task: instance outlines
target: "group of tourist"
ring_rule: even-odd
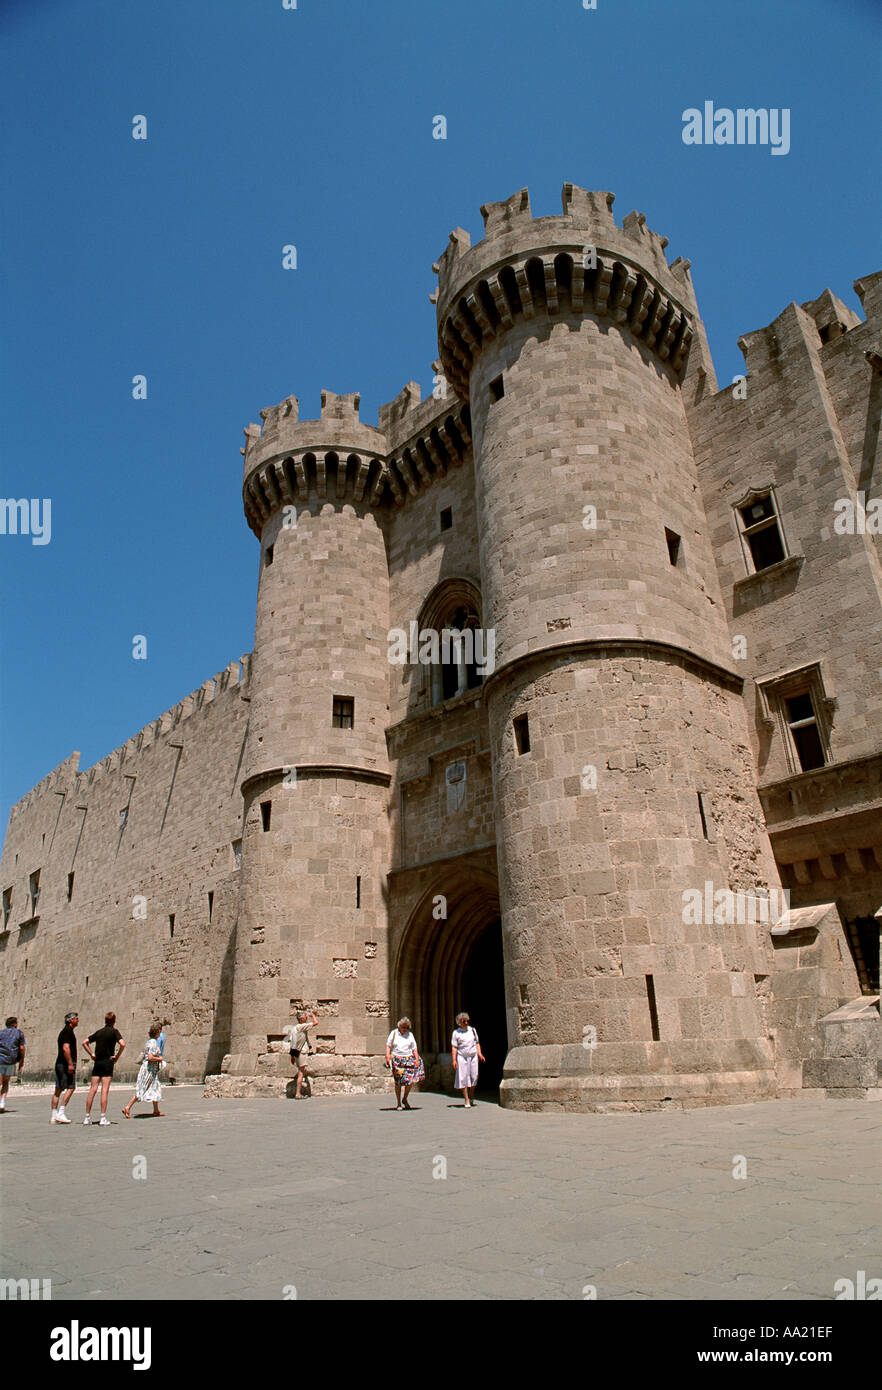
[[[91,1125],[92,1105],[100,1089],[100,1125],[108,1126],[107,1105],[114,1068],[127,1044],[116,1026],[116,1014],[108,1011],[103,1025],[84,1041],[84,1049],[93,1063],[83,1125]],[[410,1018],[402,1017],[387,1038],[385,1063],[392,1073],[398,1110],[411,1110],[408,1098],[411,1087],[426,1077]],[[72,1011],[65,1015],[64,1026],[58,1036],[50,1124],[71,1124],[66,1112],[76,1086],[78,1012]],[[141,1057],[134,1094],[121,1113],[130,1120],[132,1107],[139,1102],[152,1102],[154,1116],[163,1116],[159,1103],[162,1093],[160,1073],[164,1060],[166,1019],[152,1023]],[[465,1108],[473,1107],[479,1063],[485,1061],[476,1029],[471,1026],[468,1013],[458,1013],[451,1041],[454,1088],[464,1092]],[[4,1112],[10,1078],[24,1067],[25,1039],[15,1016],[9,1016],[0,1034],[0,1113]],[[296,1068],[295,1099],[302,1099],[304,1083],[309,1094],[308,1058],[312,1050],[308,1031],[319,1023],[316,1014],[302,1011],[287,1030],[291,1063]]]
[[[386,1044],[385,1064],[391,1070],[395,1090],[397,1110],[411,1110],[408,1098],[411,1087],[425,1078],[425,1070],[409,1018],[403,1016],[389,1035]],[[476,1029],[470,1025],[469,1014],[462,1012],[457,1015],[451,1042],[452,1065],[454,1072],[454,1088],[463,1091],[465,1108],[473,1108],[478,1074],[478,1062],[486,1062]],[[302,1099],[304,1081],[309,1088],[308,1058],[312,1049],[309,1040],[309,1028],[318,1025],[316,1014],[303,1011],[298,1014],[296,1023],[287,1028],[291,1061],[296,1070],[295,1099]]]
[[[111,1011],[105,1015],[104,1025],[86,1039],[82,1046],[93,1063],[83,1125],[92,1125],[91,1112],[96,1095],[100,1091],[100,1126],[108,1126],[107,1105],[115,1065],[127,1045],[116,1025],[116,1014]],[[55,1068],[55,1086],[51,1101],[50,1124],[68,1124],[72,1122],[66,1112],[76,1087],[78,1011],[65,1014],[64,1026],[58,1035]],[[133,1097],[123,1109],[124,1116],[130,1119],[132,1106],[138,1102],[152,1102],[154,1116],[163,1116],[159,1106],[161,1095],[160,1069],[164,1062],[165,1031],[168,1019],[153,1023],[142,1054]],[[10,1016],[0,1034],[0,1112],[4,1111],[10,1079],[17,1069],[21,1074],[25,1057],[25,1039],[15,1016]]]

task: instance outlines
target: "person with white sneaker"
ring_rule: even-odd
[[[83,1124],[91,1125],[91,1108],[100,1083],[101,1089],[100,1112],[99,1125],[110,1125],[106,1115],[108,1096],[115,1063],[119,1058],[126,1045],[119,1031],[115,1028],[116,1016],[114,1012],[107,1012],[104,1027],[92,1034],[84,1043],[84,1048],[93,1062],[93,1068]],[[95,1043],[95,1053],[91,1051],[90,1043]]]
[[[57,1037],[58,1049],[55,1067],[56,1084],[51,1104],[51,1123],[71,1123],[65,1112],[66,1106],[70,1100],[76,1087],[76,1070],[77,1048],[75,1030],[80,1018],[75,1010],[65,1015],[65,1025]]]
[[[20,1075],[23,1066],[25,1055],[25,1038],[23,1032],[17,1026],[18,1021],[16,1016],[11,1016],[6,1019],[6,1026],[0,1030],[0,1113],[5,1112],[6,1100],[10,1079],[14,1074],[17,1066]]]

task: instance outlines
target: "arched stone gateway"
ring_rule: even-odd
[[[450,1039],[457,1012],[465,1010],[478,1030],[487,1062],[481,1067],[479,1090],[497,1093],[509,1044],[506,1023],[504,966],[498,887],[495,875],[473,867],[464,871],[448,870],[435,881],[410,914],[393,967],[393,999],[392,1022],[405,1014],[411,1018],[426,1066],[428,1087],[451,1088]]]

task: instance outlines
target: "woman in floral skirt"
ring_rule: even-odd
[[[161,1097],[161,1086],[159,1080],[159,1070],[162,1059],[162,1053],[157,1039],[162,1025],[154,1023],[149,1030],[149,1037],[144,1049],[142,1063],[136,1081],[135,1093],[129,1103],[122,1112],[127,1119],[131,1117],[131,1108],[137,1102],[153,1102],[153,1115],[158,1117],[164,1114],[159,1108],[159,1101]]]
[[[391,1067],[395,1088],[397,1105],[396,1109],[411,1109],[407,1098],[411,1086],[425,1078],[424,1066],[420,1058],[416,1040],[411,1030],[411,1021],[406,1017],[399,1020],[395,1029],[389,1034],[386,1047],[386,1065]]]

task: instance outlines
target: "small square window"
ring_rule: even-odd
[[[341,729],[352,729],[354,721],[354,699],[347,697],[333,697],[332,714],[332,726]]]
[[[441,510],[440,515],[440,529],[442,532],[452,528],[452,508],[448,507]]]
[[[489,383],[489,389],[491,400],[495,402],[501,399],[505,395],[503,376],[500,375]]]
[[[530,737],[528,715],[522,715],[515,718],[513,722],[516,749],[518,756],[528,753],[530,750]]]

